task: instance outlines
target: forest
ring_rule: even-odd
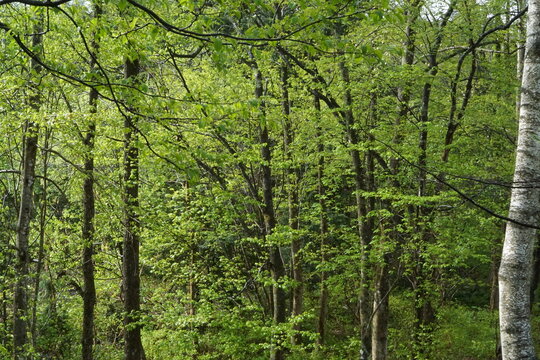
[[[139,0],[0,0],[0,359],[25,360],[244,360],[342,360],[536,360],[540,329],[540,248],[536,243],[540,214],[540,0]]]

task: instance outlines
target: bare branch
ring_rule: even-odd
[[[28,5],[42,7],[57,7],[60,5],[67,3],[72,0],[61,0],[53,1],[45,0],[47,1],[31,0],[0,0],[0,5],[5,5],[14,3],[18,3]]]

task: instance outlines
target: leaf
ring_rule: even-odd
[[[128,4],[127,0],[120,0],[117,5],[120,11],[122,12],[127,8]]]

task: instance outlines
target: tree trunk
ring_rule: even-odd
[[[30,224],[33,206],[33,188],[35,177],[35,167],[38,135],[37,132],[37,125],[32,122],[28,121],[25,127],[25,132],[23,170],[21,190],[21,198],[18,223],[17,228],[17,255],[15,268],[17,277],[14,293],[14,325],[13,329],[14,349],[14,360],[21,360],[27,359],[26,352],[24,348],[28,341],[27,336],[27,317],[28,313],[27,308],[27,296],[29,256],[29,242]]]
[[[389,303],[389,294],[390,290],[389,279],[390,254],[384,254],[382,263],[377,265],[375,270],[374,289],[372,329],[372,360],[386,360],[388,353],[388,339]],[[419,12],[419,1],[413,0],[405,11],[407,18],[407,24],[405,32],[406,36],[404,44],[405,51],[401,60],[402,67],[407,68],[413,65],[415,56],[415,48],[416,32],[414,28]],[[400,127],[403,120],[405,120],[410,110],[410,91],[407,86],[398,88],[397,95],[398,103],[398,109],[397,116],[394,123],[395,132],[392,140],[393,146],[399,146],[403,140]],[[399,231],[397,230],[401,222],[402,213],[395,208],[391,223],[392,228],[391,235],[391,241],[399,242]],[[390,171],[393,176],[392,185],[396,188],[400,188],[400,183],[398,179],[399,161],[397,157],[390,158]]]
[[[288,209],[289,225],[292,231],[293,235],[291,243],[291,270],[294,283],[292,290],[292,304],[291,315],[294,317],[299,316],[303,310],[303,272],[299,253],[302,245],[301,241],[296,232],[299,228],[299,198],[298,189],[299,173],[294,163],[292,145],[294,136],[290,117],[289,82],[289,65],[284,61],[281,67],[282,93],[282,109],[284,118],[283,125],[284,151],[288,164],[286,172],[287,174],[288,196]],[[293,345],[301,343],[301,336],[295,332],[290,339]],[[300,331],[301,327],[299,323],[293,324],[293,331]]]
[[[125,317],[124,319],[125,331],[124,337],[125,341],[124,348],[125,360],[144,360],[144,353],[141,340],[140,307],[139,248],[140,227],[138,215],[139,201],[139,152],[137,142],[137,131],[134,117],[126,116],[124,122],[124,130],[125,134],[124,147],[124,229],[123,252],[123,284]],[[125,61],[125,78],[134,81],[140,71],[140,65],[138,60],[129,60]]]
[[[96,301],[96,294],[94,276],[94,262],[93,258],[94,248],[94,216],[95,212],[94,197],[94,163],[93,152],[95,133],[95,123],[92,121],[87,130],[87,133],[83,142],[86,149],[86,158],[84,162],[85,177],[83,187],[83,219],[82,232],[83,248],[82,265],[84,285],[83,292],[83,304],[82,343],[82,360],[92,360],[93,356],[92,353],[94,338],[94,308]],[[95,101],[97,98],[97,92],[94,96],[93,89],[90,94],[91,104],[95,108]]]
[[[416,318],[415,317],[414,349],[414,358],[424,358],[428,352],[428,347],[432,331],[433,322],[435,318],[429,294],[429,283],[431,276],[429,267],[425,266],[425,257],[427,245],[431,240],[430,230],[427,225],[431,210],[421,205],[416,208],[417,224],[425,224],[416,226],[420,237],[415,259],[413,278],[414,302]],[[422,102],[422,106],[420,118],[421,127],[419,143],[420,154],[418,160],[418,167],[419,171],[418,182],[418,197],[426,196],[427,173],[426,169],[427,163],[427,148],[428,132],[426,126],[428,119],[428,112],[431,90],[431,83],[426,83],[423,89]],[[430,75],[435,76],[437,71],[434,64]]]
[[[373,225],[373,219],[366,219],[366,216],[369,211],[366,202],[361,193],[366,190],[365,185],[365,173],[358,148],[359,138],[354,122],[354,118],[352,108],[352,98],[350,90],[350,77],[348,67],[341,61],[340,66],[343,81],[346,87],[344,96],[344,100],[346,108],[345,113],[345,122],[348,141],[351,148],[350,153],[355,179],[355,191],[358,229],[362,251],[362,259],[360,279],[359,309],[360,327],[360,335],[362,344],[361,355],[362,360],[369,358],[371,342],[369,327],[370,327],[371,311],[370,280],[368,275],[369,271],[367,267],[369,247],[371,241]]]
[[[262,102],[260,103],[259,134],[259,142],[261,146],[261,157],[263,161],[261,166],[262,174],[263,206],[262,206],[264,226],[263,233],[265,238],[272,233],[275,227],[276,223],[273,200],[273,188],[271,166],[271,148],[268,129],[266,122],[264,111],[265,106],[262,98],[264,90],[263,85],[262,74],[254,61],[252,67],[253,67],[255,79],[255,98]],[[270,252],[269,257],[270,267],[273,283],[272,289],[273,315],[273,320],[276,325],[286,322],[286,298],[284,290],[280,284],[285,276],[285,269],[280,249],[278,245],[270,245]],[[270,357],[271,360],[284,360],[284,350],[281,345],[282,341],[282,334],[276,334],[276,337],[273,341]]]
[[[26,120],[24,131],[23,166],[21,178],[21,197],[17,228],[17,254],[15,266],[15,271],[17,278],[14,291],[14,297],[13,354],[15,360],[24,360],[28,358],[26,349],[24,349],[28,343],[27,330],[28,304],[28,288],[29,246],[30,225],[33,208],[33,189],[35,178],[35,170],[38,140],[38,125],[30,120]],[[42,42],[42,28],[41,24],[42,18],[40,15],[39,21],[34,30],[35,34],[32,38],[32,44],[35,49],[41,46]],[[41,97],[39,93],[39,89],[35,89],[36,92],[29,98],[31,108],[36,112],[40,110]],[[38,75],[41,71],[41,67],[35,60],[31,60],[31,67]],[[39,50],[33,50],[39,53]]]
[[[500,261],[502,246],[502,239],[494,240],[492,245],[491,254],[490,282],[490,310],[493,311],[497,310],[499,305],[498,282],[498,272],[500,265]],[[502,226],[502,233],[506,232],[505,231],[505,226]]]
[[[415,321],[414,350],[415,358],[429,357],[428,343],[430,345],[435,317],[435,310],[431,303],[429,287],[433,276],[432,270],[425,264],[425,256],[428,243],[434,240],[428,225],[432,212],[427,206],[417,206],[416,210],[417,222],[423,224],[416,229],[420,235],[414,272],[413,289],[415,293],[415,309],[416,317]],[[420,151],[417,165],[419,170],[418,179],[418,197],[423,197],[427,195],[427,157],[428,135],[427,123],[429,122],[429,112],[432,86],[431,82],[426,82],[423,87],[422,93],[420,117],[419,121],[420,133],[418,146]],[[428,62],[427,72],[432,78],[436,76],[439,70],[437,57],[443,38],[443,32],[454,10],[454,1],[452,1],[442,18],[437,30],[436,36],[427,56]]]
[[[324,345],[326,336],[326,325],[328,313],[328,288],[326,283],[327,275],[324,267],[327,261],[327,247],[328,225],[326,203],[326,188],[323,181],[324,175],[325,160],[324,153],[324,141],[321,139],[322,135],[322,131],[319,126],[317,130],[318,146],[317,150],[319,156],[317,172],[318,189],[320,212],[320,241],[321,263],[323,269],[320,276],[320,283],[319,310],[317,328],[318,336],[317,341],[317,345],[321,346]],[[320,101],[317,95],[314,98],[314,104],[317,118],[320,118]]]
[[[388,321],[389,317],[389,285],[388,266],[390,259],[389,253],[385,252],[380,255],[380,260],[373,267],[373,304],[371,322],[371,360],[385,360],[387,356]],[[366,155],[367,174],[366,179],[366,187],[369,192],[376,192],[375,177],[375,168],[373,150],[369,149]],[[370,114],[366,123],[366,128],[371,128],[377,125],[379,122],[377,110],[377,97],[376,92],[371,93]],[[375,209],[375,199],[372,197],[368,199],[369,209]],[[385,236],[380,236],[379,241],[383,242],[387,241]],[[371,143],[373,140],[372,135],[367,135]],[[399,224],[391,224],[396,227]],[[386,247],[381,246],[382,250]]]
[[[405,11],[407,18],[407,25],[405,31],[406,38],[404,45],[405,50],[401,60],[401,66],[407,69],[413,65],[415,56],[416,32],[414,28],[420,10],[419,7],[419,0],[414,0]],[[406,117],[410,110],[410,91],[408,88],[409,82],[403,87],[399,87],[397,91],[398,107],[398,115],[394,122],[394,127],[395,131],[392,141],[393,144],[398,145],[402,143],[403,139],[401,132],[400,126],[402,122]],[[393,156],[390,160],[390,169],[393,175],[397,175],[399,159]],[[396,181],[394,185],[398,185]]]
[[[42,152],[43,162],[42,161],[43,169],[43,191],[41,201],[41,205],[39,217],[39,241],[37,261],[34,290],[32,308],[32,321],[31,326],[32,346],[35,348],[37,340],[37,307],[39,299],[39,290],[41,279],[41,275],[43,267],[43,263],[45,252],[45,230],[47,211],[47,201],[48,183],[47,179],[48,173],[48,153],[46,150]],[[46,129],[45,130],[44,148],[47,149],[49,145],[49,140],[52,130]]]
[[[388,265],[386,264],[387,256],[384,256],[383,263],[377,266],[375,277],[375,287],[373,299],[372,339],[372,360],[385,360],[387,356],[388,325],[389,315],[389,292]]]
[[[95,89],[91,89],[89,93],[89,111],[91,115],[89,124],[86,131],[86,135],[83,139],[83,145],[85,149],[84,164],[85,177],[83,185],[83,218],[82,231],[83,251],[82,255],[83,287],[83,315],[81,345],[82,347],[82,360],[93,360],[94,328],[94,309],[96,302],[96,296],[93,253],[94,253],[94,223],[95,209],[94,186],[94,148],[96,128],[94,116],[97,112],[97,106],[98,94]],[[92,44],[93,55],[90,66],[90,71],[93,71],[96,65],[96,58],[98,49],[98,45],[94,37]],[[94,12],[94,17],[99,20],[101,13],[101,7],[95,3]]]
[[[504,360],[529,359],[537,359],[531,334],[530,311],[530,295],[532,271],[532,263],[537,229],[520,225],[509,221],[507,224],[499,272],[499,305],[502,354]],[[527,34],[522,86],[518,139],[514,177],[514,184],[536,184],[540,178],[540,107],[540,32],[540,0],[529,0]],[[509,213],[510,218],[525,224],[538,226],[540,206],[540,191],[537,186],[516,186],[512,190]]]

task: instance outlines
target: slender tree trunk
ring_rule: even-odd
[[[432,241],[432,234],[429,226],[421,225],[417,230],[420,235],[419,245],[417,252],[414,280],[416,322],[414,338],[414,353],[416,358],[429,357],[429,345],[435,319],[435,310],[432,305],[429,294],[430,282],[433,276],[432,270],[425,263],[425,257],[427,244]],[[427,196],[427,157],[428,135],[427,124],[429,120],[429,111],[432,86],[431,82],[426,82],[423,86],[419,124],[420,128],[419,147],[420,152],[417,163],[419,170],[417,196],[422,197]],[[452,1],[442,18],[437,30],[436,36],[427,56],[428,62],[427,73],[434,78],[438,72],[438,64],[437,57],[443,38],[443,32],[454,10],[454,1]],[[419,223],[427,224],[433,211],[425,206],[418,206],[416,210]]]
[[[362,341],[361,358],[363,360],[369,358],[371,350],[371,333],[370,331],[371,307],[370,282],[368,264],[368,254],[372,235],[373,223],[373,219],[367,219],[366,216],[369,210],[365,200],[361,193],[366,190],[365,181],[365,170],[362,163],[360,153],[357,147],[359,143],[359,137],[354,122],[354,117],[352,109],[353,104],[350,89],[350,77],[348,67],[341,61],[340,66],[343,81],[346,87],[344,97],[345,107],[346,105],[345,116],[346,130],[349,144],[351,148],[350,152],[353,168],[355,180],[355,189],[358,231],[362,250],[362,259],[360,279],[359,310],[361,343]]]
[[[86,135],[83,140],[83,145],[85,148],[85,158],[84,163],[85,177],[83,185],[83,213],[82,236],[83,245],[82,262],[83,279],[84,283],[83,292],[83,312],[82,335],[81,343],[82,345],[82,360],[91,360],[93,357],[92,353],[94,338],[94,309],[96,301],[96,294],[94,276],[94,262],[93,258],[94,248],[94,219],[95,211],[94,188],[94,159],[93,155],[95,134],[96,128],[95,121],[92,119],[86,131]],[[97,102],[98,94],[93,88],[89,95],[90,111],[91,115],[95,114],[97,109]]]
[[[188,296],[189,300],[188,307],[188,316],[196,316],[196,310],[195,303],[197,300],[197,287],[194,276],[194,273],[190,273],[190,277],[188,285]],[[191,248],[190,255],[190,264],[194,272],[195,267],[194,259],[195,257],[195,250]]]
[[[253,60],[253,66],[255,81],[255,98],[261,101],[260,108],[261,116],[259,123],[259,142],[261,146],[261,157],[263,161],[261,166],[262,174],[263,206],[262,205],[263,215],[264,227],[263,236],[271,235],[276,225],[276,221],[273,200],[273,190],[271,166],[272,155],[268,129],[266,122],[264,111],[265,106],[262,97],[264,92],[262,74]],[[278,245],[270,245],[270,251],[269,258],[273,284],[272,288],[273,316],[273,320],[275,324],[280,324],[285,322],[286,318],[286,299],[285,292],[280,284],[286,275],[285,268],[280,249]],[[280,343],[283,341],[282,334],[277,334],[276,338],[273,342],[270,357],[271,360],[283,360],[285,352]]]
[[[372,360],[386,360],[388,353],[388,339],[389,303],[389,278],[390,254],[384,254],[382,263],[376,266],[374,277],[374,289],[372,331]],[[415,0],[407,4],[408,6],[405,11],[407,18],[407,23],[405,31],[404,53],[401,62],[402,67],[409,68],[414,64],[415,52],[416,32],[414,28],[419,12],[419,1]],[[392,140],[393,146],[399,146],[403,140],[400,127],[403,120],[405,120],[409,111],[410,92],[408,85],[398,88],[397,95],[398,103],[398,110],[394,125],[395,132]],[[398,242],[399,234],[398,228],[401,221],[401,214],[397,208],[391,222],[392,229],[391,234],[391,240]],[[399,163],[399,159],[395,157],[390,159],[390,171],[394,178],[391,185],[397,188],[401,187],[398,179]]]
[[[388,323],[389,317],[389,286],[387,256],[384,256],[384,262],[377,267],[375,275],[375,285],[373,304],[372,336],[372,360],[385,360],[387,357]]]
[[[328,227],[326,198],[326,188],[323,181],[324,175],[325,160],[324,153],[324,141],[321,139],[322,135],[322,130],[318,127],[317,132],[318,146],[317,150],[319,156],[317,172],[318,189],[320,212],[320,241],[321,263],[323,269],[320,276],[320,283],[319,310],[317,326],[318,337],[317,340],[317,345],[321,346],[324,345],[326,338],[326,327],[328,312],[328,288],[326,282],[327,274],[324,268],[327,261],[327,246]],[[316,112],[316,116],[320,117],[320,101],[318,96],[314,96],[314,105]]]
[[[493,312],[497,310],[499,306],[499,302],[498,269],[499,271],[503,239],[494,240],[491,250],[490,286],[490,298],[489,309]],[[496,339],[494,359],[498,360],[502,360],[501,347],[500,340],[500,336],[497,336]],[[502,233],[506,232],[505,231],[505,224],[502,228]],[[499,325],[497,322],[497,334],[499,331]]]
[[[381,260],[373,266],[373,304],[371,324],[371,360],[385,360],[387,356],[388,323],[389,315],[389,286],[388,265],[390,261],[389,253],[386,252],[380,255]],[[373,150],[369,149],[366,155],[367,174],[366,179],[366,187],[369,192],[376,192],[376,187],[374,175],[375,169]],[[377,103],[377,96],[374,91],[371,96],[370,111],[370,115],[365,127],[370,128],[374,126],[378,123]],[[372,196],[368,202],[370,209],[375,209],[375,202]],[[380,241],[387,241],[384,235],[379,237]],[[369,141],[373,141],[373,137],[369,135]]]
[[[291,245],[291,270],[294,283],[292,290],[292,305],[291,314],[293,317],[301,315],[303,308],[303,272],[300,255],[300,251],[302,246],[301,239],[296,232],[299,228],[299,198],[298,189],[299,173],[294,163],[292,145],[294,136],[292,126],[290,115],[289,84],[289,66],[284,59],[281,68],[282,94],[282,109],[284,118],[283,125],[284,151],[288,165],[286,170],[288,187],[288,209],[289,225],[293,234]],[[293,345],[301,343],[301,338],[299,334],[295,333],[291,338],[291,342]],[[298,331],[302,329],[298,322],[293,325],[293,331]]]
[[[188,287],[188,296],[189,300],[188,307],[188,316],[196,316],[196,305],[198,290],[197,283],[195,278],[196,270],[195,262],[195,258],[197,251],[197,241],[196,234],[193,233],[190,237],[191,242],[190,247],[190,268]],[[191,205],[191,198],[189,182],[187,180],[185,183],[185,206],[189,209]],[[190,329],[193,330],[192,323]],[[196,343],[199,340],[195,339]]]
[[[9,330],[8,329],[8,320],[9,322],[8,313],[8,305],[7,307],[8,301],[7,290],[3,289],[2,294],[2,307],[1,305],[2,313],[2,323],[4,324],[5,328],[5,333],[6,335]],[[5,348],[8,347],[8,336],[2,336],[2,344]]]
[[[29,257],[29,242],[30,224],[33,205],[33,187],[35,179],[35,166],[37,150],[37,142],[38,138],[37,129],[37,125],[32,122],[28,121],[25,127],[25,132],[23,170],[21,190],[21,198],[18,223],[17,228],[17,259],[15,268],[17,276],[14,294],[14,325],[13,329],[14,349],[14,360],[24,360],[28,358],[24,349],[28,341],[27,336],[27,296]]]
[[[405,51],[404,52],[401,61],[401,66],[408,69],[413,65],[415,56],[416,36],[416,32],[414,27],[420,10],[419,7],[419,0],[414,0],[405,11],[407,18],[407,25],[405,31],[406,36],[404,46]],[[395,130],[392,142],[396,145],[402,144],[403,138],[400,127],[403,120],[405,120],[410,110],[409,102],[410,100],[410,91],[408,82],[405,86],[399,87],[397,91],[398,107],[398,115],[394,122],[394,128]],[[393,175],[397,175],[399,159],[395,157],[390,159],[390,169]],[[395,180],[394,184],[399,185]]]
[[[476,53],[473,49],[472,54],[472,58],[470,71],[468,76],[464,94],[462,100],[461,107],[457,110],[457,90],[462,68],[465,58],[463,55],[458,62],[456,74],[451,86],[451,105],[444,145],[444,150],[441,159],[445,164],[449,160],[450,147],[453,143],[454,135],[460,124],[463,118],[472,94],[473,86],[473,82],[477,68],[477,62]],[[440,191],[442,185],[441,183],[437,190]]]
[[[538,245],[538,235],[537,237],[536,246],[534,251],[533,262],[533,266],[531,283],[530,298],[530,303],[531,309],[536,297],[536,294],[538,287],[540,279],[540,248]]]
[[[280,284],[285,276],[285,269],[280,250],[279,245],[271,245],[270,252],[270,262],[272,278],[274,283],[272,291],[273,305],[273,319],[275,324],[280,324],[285,322],[286,318],[286,298],[284,290]],[[270,165],[263,165],[263,183],[264,205],[264,213],[265,231],[267,235],[271,234],[276,224],[274,215],[272,193],[271,174]],[[263,145],[261,149],[262,157],[265,164],[269,164],[271,154],[268,142],[268,130],[264,125],[260,133],[260,140]],[[284,351],[278,343],[271,353],[271,360],[280,360],[284,359]]]
[[[37,307],[39,299],[39,290],[41,279],[41,275],[43,267],[45,238],[45,231],[47,211],[47,199],[48,183],[47,179],[48,175],[48,153],[46,150],[42,152],[43,162],[43,192],[41,201],[41,205],[39,217],[39,230],[40,228],[37,262],[32,308],[32,321],[31,326],[32,344],[35,349],[38,334],[37,333]],[[49,145],[49,139],[51,134],[51,130],[45,129],[44,147],[47,149]]]
[[[497,240],[494,240],[491,251],[491,258],[490,281],[491,285],[490,290],[490,310],[493,311],[497,310],[499,306],[498,281],[498,272],[500,265],[500,261],[503,241],[501,239]],[[503,234],[505,231],[506,225],[503,225],[501,230]]]
[[[123,283],[125,316],[124,321],[124,337],[125,343],[124,348],[125,360],[144,360],[144,353],[141,340],[140,307],[139,248],[140,227],[138,213],[139,209],[139,152],[137,142],[137,131],[134,117],[126,116],[124,123],[125,138],[124,143],[124,204],[125,208],[124,221],[123,262]],[[140,72],[139,60],[129,60],[125,61],[125,78],[134,81]]]
[[[83,217],[82,234],[83,246],[82,265],[84,286],[83,289],[83,312],[82,335],[81,341],[82,347],[82,360],[93,360],[94,328],[94,309],[96,301],[96,293],[94,277],[94,262],[93,258],[94,248],[94,216],[95,212],[94,187],[94,160],[93,153],[95,133],[96,127],[94,121],[88,126],[87,133],[83,142],[86,149],[86,158],[84,162],[85,177],[83,187]],[[95,108],[97,97],[97,93],[93,94],[93,89],[90,94],[91,106]]]
[[[534,246],[537,230],[533,228],[520,225],[509,221],[507,225],[499,272],[499,307],[502,353],[504,360],[537,359],[531,334],[530,311],[530,295]],[[537,184],[540,178],[540,107],[540,31],[540,0],[529,0],[527,35],[523,75],[518,139],[514,177],[514,184]],[[540,191],[537,186],[516,187],[512,188],[509,217],[522,223],[538,226],[540,207]]]
[[[98,93],[95,89],[91,89],[89,93],[89,105],[90,121],[86,130],[86,134],[83,140],[83,145],[85,149],[84,162],[84,166],[85,176],[83,186],[83,214],[82,235],[83,247],[82,258],[83,284],[83,316],[81,341],[82,351],[82,360],[93,360],[94,330],[94,309],[96,302],[96,298],[94,262],[93,256],[94,252],[94,226],[95,208],[94,185],[94,152],[96,128],[96,123],[94,117],[97,112]],[[96,64],[96,57],[99,50],[95,34],[92,44],[92,48],[93,54],[90,65],[90,71],[94,71]],[[102,11],[100,5],[96,3],[94,6],[94,17],[99,21]]]
[[[389,282],[389,278],[390,254],[384,254],[382,263],[377,265],[374,276],[374,289],[372,331],[372,360],[386,360],[388,353],[388,339],[389,303],[389,293],[390,289]],[[406,36],[404,44],[405,51],[401,60],[402,67],[407,68],[413,65],[415,56],[415,48],[416,32],[414,28],[419,12],[419,2],[415,0],[408,4],[409,7],[405,10],[407,18],[407,25],[405,31]],[[410,92],[408,85],[398,88],[397,95],[398,103],[399,101],[397,116],[394,123],[395,132],[392,140],[393,146],[399,146],[403,140],[400,127],[403,120],[405,120],[409,111]],[[401,222],[401,212],[396,208],[391,223],[392,229],[390,237],[392,241],[398,242],[399,238],[399,231],[397,230]],[[395,157],[390,159],[390,171],[393,176],[392,185],[396,188],[400,188],[400,183],[398,179],[399,163],[399,159]]]
[[[17,278],[14,291],[14,301],[13,352],[15,360],[24,360],[28,359],[27,351],[26,347],[28,343],[27,331],[28,305],[28,293],[29,246],[30,224],[34,206],[33,203],[36,158],[37,154],[38,136],[38,125],[30,120],[26,120],[24,129],[23,156],[23,167],[21,179],[21,196],[19,213],[17,227],[17,254],[15,266],[15,271]],[[36,52],[40,52],[38,48],[42,45],[42,34],[41,17],[39,22],[35,27],[35,34],[32,38],[32,44]],[[41,97],[37,88],[36,93],[29,98],[31,108],[36,112],[40,110]],[[41,67],[35,60],[31,60],[31,66],[33,71],[39,74],[41,71]]]
[[[414,267],[414,276],[413,289],[415,293],[414,301],[415,311],[414,358],[424,358],[429,351],[428,348],[432,331],[433,322],[435,319],[434,313],[429,294],[429,283],[431,276],[429,268],[425,263],[425,256],[427,245],[431,240],[430,229],[425,225],[428,221],[430,210],[424,206],[417,206],[416,213],[418,223],[425,224],[417,227],[417,231],[420,235]],[[428,119],[428,110],[430,101],[431,87],[431,83],[426,83],[423,88],[421,116],[420,117],[421,129],[419,143],[420,154],[418,160],[419,175],[418,178],[418,191],[417,195],[420,197],[426,196],[427,172],[426,173],[427,159],[427,148],[428,132],[426,126]],[[434,64],[431,73],[433,77],[437,72]]]

